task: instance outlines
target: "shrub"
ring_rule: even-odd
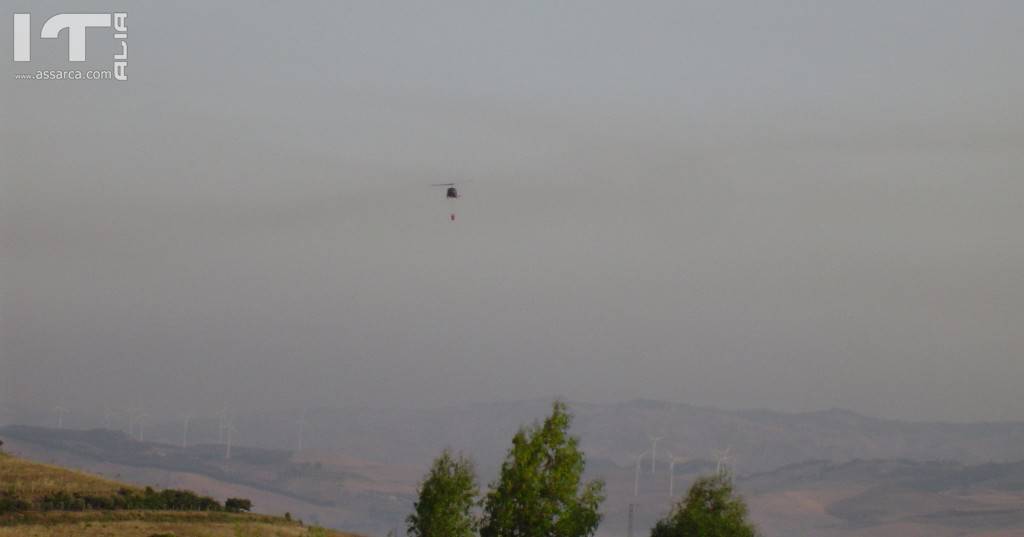
[[[250,500],[241,498],[228,498],[224,505],[225,510],[233,513],[248,512],[252,509],[252,504]]]
[[[0,514],[28,511],[31,507],[29,502],[21,498],[16,493],[4,491],[6,492],[0,492]]]

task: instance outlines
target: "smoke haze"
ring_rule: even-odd
[[[126,10],[131,34],[128,82],[15,81],[10,22],[0,25],[0,57],[9,58],[0,96],[0,377],[0,403],[20,412],[59,404],[80,409],[141,405],[156,413],[326,406],[413,407],[560,396],[595,403],[646,397],[725,407],[805,411],[841,407],[883,417],[932,420],[1023,420],[1024,282],[1024,69],[1024,4],[1017,2],[594,2],[134,2],[127,4],[14,1],[8,13],[32,12],[34,28],[53,13]],[[430,183],[459,182],[458,222],[449,223],[443,194]],[[32,58],[57,59],[67,51],[64,34],[59,41],[35,41]]]

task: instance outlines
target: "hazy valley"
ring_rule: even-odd
[[[577,416],[574,428],[588,457],[588,474],[608,480],[608,495],[600,535],[622,535],[626,529],[626,507],[635,502],[638,528],[646,528],[667,511],[669,504],[669,454],[676,458],[672,487],[677,498],[696,475],[715,471],[717,450],[730,449],[726,463],[736,472],[738,486],[751,505],[752,517],[768,536],[798,535],[859,536],[888,535],[1024,535],[1024,462],[1024,423],[972,424],[918,423],[876,419],[840,410],[801,414],[758,411],[731,411],[639,399],[619,404],[572,404]],[[430,460],[446,445],[476,457],[484,480],[492,480],[511,434],[543,412],[547,401],[525,401],[410,411],[323,408],[287,414],[239,415],[236,419],[238,434],[229,461],[214,419],[193,418],[189,425],[193,443],[180,447],[183,422],[156,420],[142,443],[119,431],[89,429],[84,416],[66,423],[84,429],[6,426],[0,435],[16,453],[133,481],[193,489],[217,497],[236,495],[252,498],[258,511],[279,514],[287,511],[328,526],[379,535],[400,527],[411,506],[417,483]],[[659,437],[653,474],[649,455],[644,455],[636,483],[636,455],[650,452],[652,436]],[[301,429],[303,450],[295,452]]]

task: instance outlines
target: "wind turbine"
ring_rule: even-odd
[[[183,426],[181,447],[184,449],[188,447],[188,436],[189,426],[191,418],[190,414],[187,413],[182,415],[183,422]]]
[[[634,498],[638,496],[639,485],[639,481],[642,459],[649,452],[645,451],[636,456],[635,466],[634,487]]]
[[[139,436],[138,438],[139,442],[144,442],[144,430],[145,420],[149,418],[149,415],[142,411],[136,418],[136,422],[138,423],[139,431]]]
[[[58,405],[53,408],[53,412],[57,413],[57,428],[62,430],[63,426],[63,421],[65,414],[71,412],[66,408],[62,406]]]
[[[133,437],[134,417],[134,413],[132,409],[126,409],[125,412],[125,417],[127,418],[127,422],[128,426],[127,431],[128,436],[131,438]]]
[[[226,439],[225,460],[231,460],[232,440],[232,434],[237,431],[230,418],[227,418],[224,427]]]
[[[218,421],[218,443],[224,443],[225,439],[225,435],[226,429],[230,420],[227,405],[226,405],[217,413]]]
[[[634,511],[635,513],[636,503],[639,491],[639,482],[643,457],[648,453],[646,451],[638,454],[635,459],[634,482],[634,500],[628,504],[628,537],[633,537]]]
[[[714,454],[717,462],[716,465],[716,474],[723,475],[723,471],[728,473],[728,464],[731,459],[730,453],[731,451],[731,446],[727,446],[724,450],[714,450]]]
[[[654,475],[656,468],[656,450],[657,444],[659,440],[664,438],[660,436],[647,435],[652,444],[651,457],[651,474]]]
[[[679,462],[683,462],[688,459],[685,457],[677,457],[672,455],[672,453],[666,450],[667,455],[669,458],[669,495],[670,501],[674,496],[674,479],[675,475],[674,470],[675,465]]]
[[[135,425],[140,415],[144,413],[139,407],[133,407],[126,410],[126,414],[128,419],[128,436],[134,439]]]

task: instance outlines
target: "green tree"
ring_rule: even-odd
[[[418,498],[414,505],[414,511],[407,519],[408,534],[414,537],[472,537],[475,533],[478,523],[473,511],[477,501],[478,490],[473,462],[464,456],[454,457],[447,448],[435,461],[420,486]]]
[[[584,537],[593,535],[601,518],[599,507],[604,498],[604,483],[598,480],[580,484],[585,465],[584,454],[578,449],[578,439],[568,434],[572,419],[564,402],[555,401],[552,413],[542,424],[520,429],[514,437],[499,477],[484,500],[484,516],[481,532],[481,537]]]
[[[672,511],[667,517],[658,522],[652,531],[651,537],[754,537],[758,535],[756,528],[747,520],[747,507],[743,499],[736,494],[729,474],[724,472],[711,476],[701,477],[694,482],[687,495]]]
[[[250,500],[242,498],[228,498],[225,502],[224,506],[226,511],[234,513],[249,512],[252,508],[252,503]]]

